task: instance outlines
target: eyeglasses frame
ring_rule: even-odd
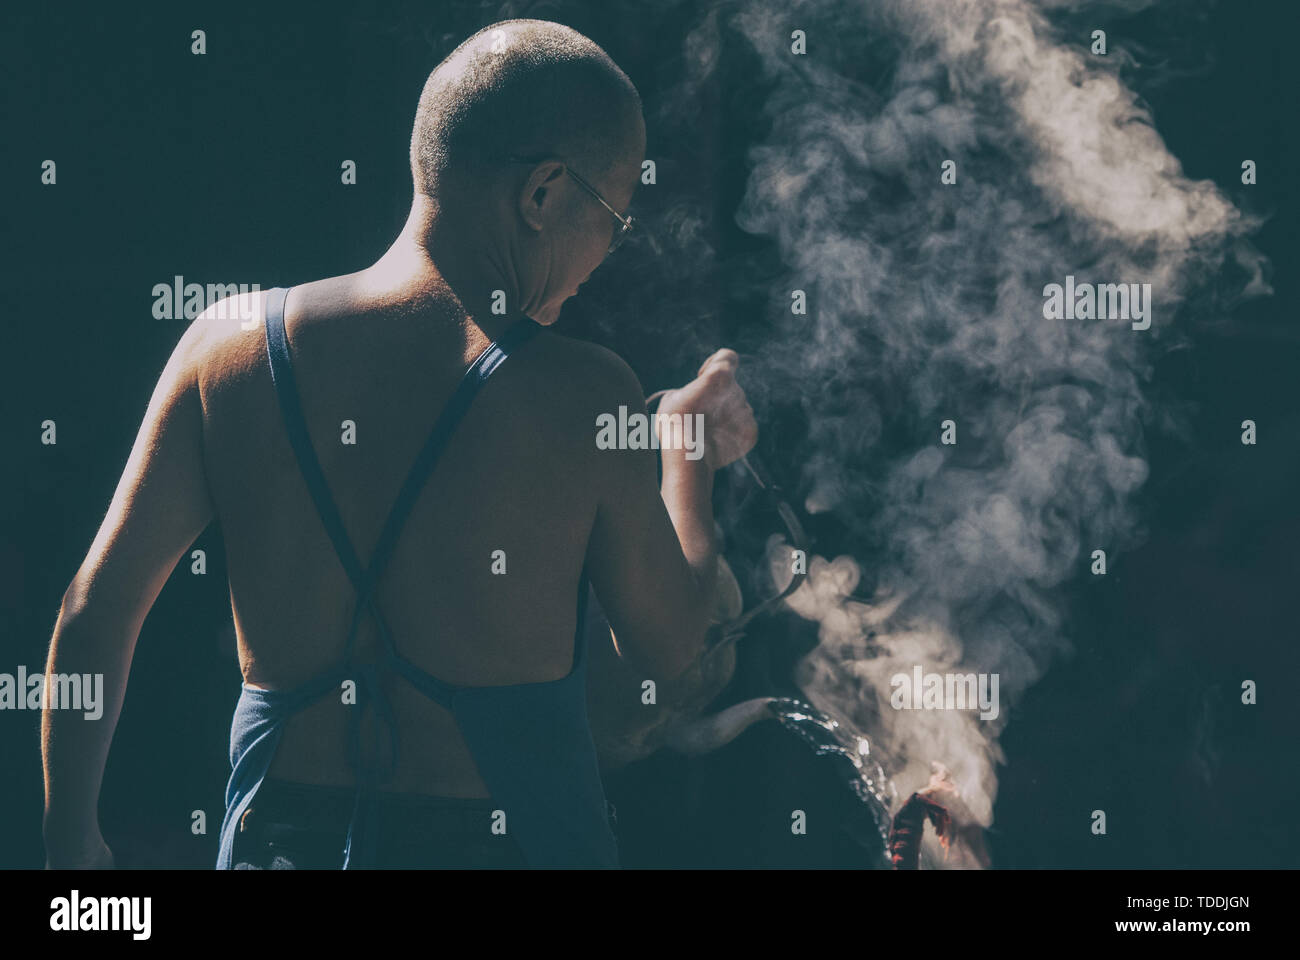
[[[633,228],[636,222],[635,218],[621,214],[589,183],[574,171],[567,162],[561,158],[555,158],[564,165],[565,170],[581,187],[601,204],[615,219],[619,224],[619,229],[612,238],[606,253],[606,258],[621,245]],[[545,158],[537,159],[512,156],[506,158],[508,162],[535,164],[545,162]]]

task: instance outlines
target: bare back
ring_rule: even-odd
[[[572,668],[577,588],[600,499],[600,472],[612,463],[597,456],[593,436],[597,405],[582,376],[598,349],[550,334],[538,337],[509,361],[476,398],[407,521],[376,596],[400,651],[418,667],[453,684],[476,686],[553,681]],[[208,477],[225,542],[241,670],[250,686],[289,689],[338,662],[354,606],[355,591],[336,557],[299,471],[277,406],[260,325],[228,336],[206,354],[200,377]],[[417,312],[362,300],[356,285],[343,276],[293,288],[284,311],[289,343],[311,440],[350,537],[365,563],[407,471],[465,369],[490,341],[477,326],[455,323],[436,303]],[[404,749],[389,790],[479,798],[489,794],[449,712],[391,677],[387,685]],[[329,696],[289,720],[269,775],[299,782],[343,785],[354,782],[346,758],[348,706]],[[373,624],[365,619],[356,646],[363,660],[378,650]],[[355,443],[345,443],[345,421],[351,421]]]

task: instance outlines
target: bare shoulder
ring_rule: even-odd
[[[611,415],[618,419],[622,407],[628,414],[645,410],[644,394],[636,374],[622,358],[605,347],[546,331],[529,346],[536,347],[527,365],[521,365],[519,382],[536,402],[529,402],[529,427],[537,437],[545,437],[549,449],[565,451],[567,461],[580,466],[584,476],[602,488],[602,497],[616,495],[620,489],[626,490],[631,477],[654,476],[654,454],[648,450],[603,450],[597,443],[603,421]]]
[[[255,290],[222,299],[209,306],[194,320],[184,337],[190,341],[190,352],[201,388],[206,392],[263,372],[266,366],[265,315],[269,290]]]
[[[629,365],[614,352],[600,345],[567,337],[547,330],[536,341],[534,374],[550,380],[552,394],[558,402],[576,407],[593,414],[616,408],[621,404],[635,407],[643,402],[642,388],[636,375]]]

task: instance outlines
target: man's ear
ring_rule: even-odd
[[[521,189],[518,199],[519,214],[534,231],[541,231],[556,199],[556,188],[566,169],[561,161],[548,161],[535,166]]]

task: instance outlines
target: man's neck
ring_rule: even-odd
[[[428,199],[420,198],[414,203],[402,231],[382,257],[363,272],[366,284],[383,300],[415,307],[437,304],[444,312],[450,307],[458,320],[478,325],[492,336],[519,317],[517,294],[508,272],[482,236],[471,230],[452,230],[439,216]],[[506,308],[504,316],[500,311],[502,302]]]

